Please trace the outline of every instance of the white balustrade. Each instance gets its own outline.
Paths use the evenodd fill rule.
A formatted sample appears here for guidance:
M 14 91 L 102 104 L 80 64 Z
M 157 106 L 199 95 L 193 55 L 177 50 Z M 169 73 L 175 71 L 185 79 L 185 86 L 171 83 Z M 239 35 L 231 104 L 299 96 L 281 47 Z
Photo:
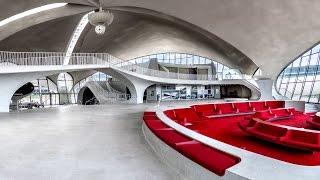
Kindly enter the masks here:
M 104 67 L 109 67 L 118 68 L 119 70 L 132 72 L 144 75 L 162 78 L 176 79 L 191 80 L 219 80 L 238 79 L 242 79 L 255 86 L 255 85 L 248 80 L 252 80 L 252 76 L 243 74 L 218 74 L 214 75 L 200 74 L 188 74 L 169 72 L 150 69 L 115 57 L 107 53 L 75 53 L 71 54 L 69 64 L 67 65 L 63 65 L 66 53 L 62 52 L 14 52 L 0 51 L 0 67 L 9 66 L 65 66 L 76 65 L 80 66 L 93 65 L 100 65 Z

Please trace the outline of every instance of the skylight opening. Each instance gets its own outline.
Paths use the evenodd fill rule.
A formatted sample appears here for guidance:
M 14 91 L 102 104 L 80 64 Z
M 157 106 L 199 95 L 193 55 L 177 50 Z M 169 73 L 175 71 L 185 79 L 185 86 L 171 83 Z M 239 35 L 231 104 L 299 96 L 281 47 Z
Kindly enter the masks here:
M 69 3 L 54 3 L 50 4 L 42 6 L 32 9 L 28 10 L 23 12 L 10 17 L 1 21 L 0 22 L 0 27 L 17 20 L 21 18 L 22 18 L 38 13 L 48 10 L 58 8 L 66 5 Z

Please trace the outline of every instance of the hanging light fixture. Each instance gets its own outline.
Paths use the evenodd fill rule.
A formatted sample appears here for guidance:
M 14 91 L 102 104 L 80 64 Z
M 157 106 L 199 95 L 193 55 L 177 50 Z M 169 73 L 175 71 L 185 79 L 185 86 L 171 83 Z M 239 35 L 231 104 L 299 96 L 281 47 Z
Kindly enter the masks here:
M 98 24 L 95 28 L 95 32 L 99 35 L 103 35 L 105 33 L 106 27 L 104 24 Z
M 89 14 L 88 18 L 91 25 L 95 26 L 95 31 L 97 35 L 102 35 L 104 34 L 106 30 L 106 26 L 108 26 L 112 23 L 114 18 L 113 14 L 109 11 L 105 11 L 100 7 L 98 12 L 95 12 L 91 14 Z

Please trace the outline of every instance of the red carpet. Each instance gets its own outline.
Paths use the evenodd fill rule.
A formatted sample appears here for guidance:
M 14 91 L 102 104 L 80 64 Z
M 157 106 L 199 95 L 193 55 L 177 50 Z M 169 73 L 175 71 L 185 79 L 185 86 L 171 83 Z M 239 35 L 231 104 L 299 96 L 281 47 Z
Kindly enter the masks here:
M 226 143 L 243 149 L 276 159 L 284 161 L 295 164 L 311 166 L 316 166 L 320 165 L 320 152 L 309 153 L 307 152 L 292 149 L 281 146 L 258 139 L 255 138 L 246 134 L 238 128 L 237 122 L 245 116 L 238 116 L 236 117 L 229 117 L 204 121 L 198 124 L 197 124 L 196 128 L 199 129 L 202 134 L 212 138 Z M 298 127 L 305 127 L 307 126 L 302 118 L 296 118 L 292 120 L 282 120 L 276 122 L 279 124 L 288 125 Z

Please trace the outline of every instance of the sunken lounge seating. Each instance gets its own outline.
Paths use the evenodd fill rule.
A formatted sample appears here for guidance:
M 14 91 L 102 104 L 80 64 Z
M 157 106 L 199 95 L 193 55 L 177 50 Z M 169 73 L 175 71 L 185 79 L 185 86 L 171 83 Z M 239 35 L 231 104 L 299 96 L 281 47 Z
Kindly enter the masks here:
M 284 101 L 249 101 L 247 102 L 226 103 L 208 104 L 194 105 L 190 107 L 196 112 L 198 116 L 202 117 L 215 118 L 231 116 L 244 115 L 249 115 L 253 114 L 257 111 L 274 110 L 272 109 L 284 108 L 285 104 Z
M 172 148 L 176 150 L 183 155 L 219 176 L 224 176 L 226 169 L 227 169 L 235 165 L 240 162 L 240 158 L 229 154 L 214 148 L 210 147 L 192 139 L 182 134 L 171 128 L 165 124 L 153 113 L 145 112 L 143 118 L 145 123 L 150 130 L 160 139 L 165 143 Z M 184 112 L 190 111 L 186 108 L 187 109 L 183 109 L 172 111 L 165 111 L 165 115 L 173 117 L 186 118 L 184 117 L 180 117 L 179 113 Z M 177 113 L 177 116 L 174 115 Z
M 281 108 L 279 109 L 273 109 L 261 111 L 257 111 L 254 116 L 255 117 L 263 120 L 270 121 L 286 119 L 292 118 L 296 113 L 296 112 L 295 108 Z
M 313 118 L 306 121 L 311 127 L 316 129 L 320 129 L 320 117 L 316 115 L 314 116 L 313 117 Z
M 202 117 L 197 114 L 192 108 L 182 108 L 180 109 L 168 110 L 164 112 L 169 118 L 184 126 L 191 126 L 196 124 L 200 121 L 208 119 L 206 117 Z
M 276 141 L 281 137 L 285 135 L 287 131 L 287 129 L 280 126 L 276 126 L 272 124 L 262 122 L 258 122 L 252 127 L 250 127 L 246 128 L 247 133 L 254 135 L 256 137 L 269 141 Z
M 214 104 L 204 104 L 200 105 L 194 105 L 190 107 L 194 109 L 193 110 L 201 117 L 204 117 L 218 114 L 220 113 L 216 111 L 216 108 Z
M 234 106 L 237 111 L 237 113 L 241 113 L 242 115 L 242 113 L 247 114 L 247 113 L 252 114 L 253 112 L 253 111 L 252 107 L 251 107 L 249 102 L 237 102 L 239 103 L 234 103 Z
M 280 138 L 280 141 L 282 145 L 285 145 L 294 148 L 296 148 L 309 151 L 320 151 L 320 132 L 311 131 L 307 131 L 295 129 L 289 129 L 285 136 Z
M 246 119 L 238 123 L 239 128 L 245 132 L 253 136 L 273 143 L 292 148 L 297 149 L 308 151 L 320 151 L 320 132 L 308 130 L 300 128 L 296 128 L 285 126 L 279 125 L 269 122 L 255 118 L 250 119 Z
M 273 109 L 284 108 L 285 106 L 285 102 L 283 101 L 266 101 L 265 104 L 269 109 Z

